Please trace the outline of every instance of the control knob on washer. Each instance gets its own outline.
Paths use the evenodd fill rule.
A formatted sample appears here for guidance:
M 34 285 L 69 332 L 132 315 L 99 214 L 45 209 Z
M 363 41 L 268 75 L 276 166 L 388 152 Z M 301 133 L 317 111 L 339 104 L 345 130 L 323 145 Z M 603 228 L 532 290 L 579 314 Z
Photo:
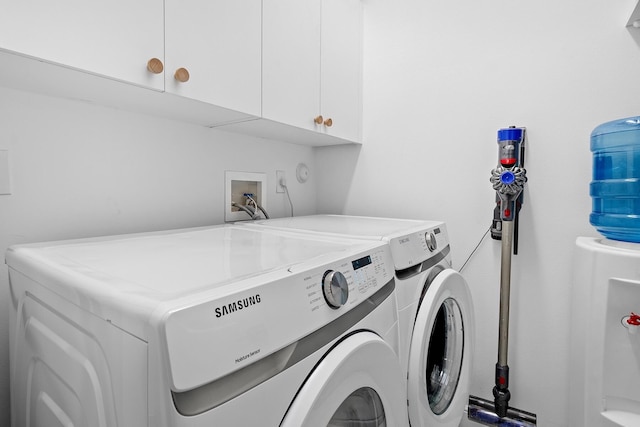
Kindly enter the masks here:
M 341 272 L 332 270 L 327 270 L 324 274 L 322 284 L 323 293 L 326 301 L 330 307 L 336 309 L 343 305 L 347 302 L 349 292 L 347 280 Z
M 426 244 L 430 252 L 436 251 L 437 247 L 437 240 L 435 234 L 432 232 L 426 232 L 425 234 L 425 238 Z

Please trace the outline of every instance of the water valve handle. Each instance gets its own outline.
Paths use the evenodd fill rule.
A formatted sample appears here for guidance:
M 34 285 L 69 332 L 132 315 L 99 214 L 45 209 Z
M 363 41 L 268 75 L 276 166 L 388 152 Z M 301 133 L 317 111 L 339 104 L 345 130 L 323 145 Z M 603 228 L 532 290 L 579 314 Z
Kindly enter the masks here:
M 626 320 L 627 324 L 634 326 L 640 326 L 640 315 L 638 315 L 632 312 L 628 318 Z

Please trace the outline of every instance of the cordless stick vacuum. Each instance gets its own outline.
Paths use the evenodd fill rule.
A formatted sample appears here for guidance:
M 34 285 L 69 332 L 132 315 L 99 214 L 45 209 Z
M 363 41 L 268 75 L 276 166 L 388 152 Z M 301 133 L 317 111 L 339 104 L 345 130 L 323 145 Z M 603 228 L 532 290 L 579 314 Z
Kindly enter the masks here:
M 492 170 L 490 181 L 496 191 L 497 206 L 492 227 L 492 238 L 501 240 L 501 258 L 498 359 L 495 369 L 495 385 L 493 389 L 493 402 L 473 396 L 469 397 L 468 418 L 473 421 L 492 426 L 513 427 L 531 427 L 537 425 L 537 418 L 535 414 L 509 407 L 510 398 L 508 356 L 511 253 L 514 248 L 514 235 L 517 236 L 517 220 L 523 199 L 522 191 L 527 180 L 524 166 L 524 152 L 526 132 L 525 128 L 510 127 L 498 130 L 498 143 L 499 159 L 498 166 Z

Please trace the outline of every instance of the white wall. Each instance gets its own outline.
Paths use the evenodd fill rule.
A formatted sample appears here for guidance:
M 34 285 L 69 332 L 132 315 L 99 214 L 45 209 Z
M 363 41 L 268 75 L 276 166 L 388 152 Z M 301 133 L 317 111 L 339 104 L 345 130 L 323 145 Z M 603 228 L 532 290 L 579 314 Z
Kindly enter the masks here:
M 494 194 L 487 179 L 496 162 L 495 130 L 510 125 L 527 126 L 529 138 L 527 161 L 529 180 L 521 218 L 520 253 L 513 262 L 512 319 L 510 362 L 514 406 L 538 413 L 540 425 L 550 427 L 570 426 L 566 405 L 570 296 L 570 262 L 576 235 L 596 235 L 588 223 L 591 164 L 589 133 L 596 125 L 611 119 L 638 114 L 640 48 L 625 26 L 636 0 L 503 0 L 483 1 L 365 0 L 365 145 L 314 149 L 264 141 L 105 108 L 0 89 L 0 149 L 10 149 L 14 194 L 0 197 L 0 253 L 14 243 L 218 223 L 222 222 L 223 170 L 265 171 L 272 186 L 277 168 L 286 170 L 297 213 L 328 212 L 436 219 L 448 222 L 455 266 L 459 268 L 491 222 Z M 490 398 L 496 354 L 499 256 L 499 243 L 487 239 L 464 271 L 472 289 L 476 309 L 477 347 L 472 393 Z M 8 289 L 6 265 L 0 263 L 0 425 L 8 425 Z M 286 216 L 289 207 L 282 194 L 268 193 L 272 216 Z M 298 161 L 308 163 L 313 174 L 303 187 L 293 179 Z
M 12 173 L 13 195 L 0 195 L 0 254 L 11 244 L 223 223 L 224 179 L 225 169 L 268 173 L 268 211 L 273 217 L 289 215 L 289 205 L 283 194 L 275 192 L 275 170 L 286 171 L 296 214 L 310 214 L 316 211 L 315 168 L 313 148 L 263 140 L 72 101 L 61 100 L 0 88 L 0 149 L 8 149 Z M 9 426 L 9 359 L 8 336 L 9 296 L 6 264 L 0 264 L 0 426 Z M 297 184 L 295 170 L 298 162 L 305 162 L 312 172 L 306 185 Z
M 491 222 L 495 196 L 488 179 L 497 162 L 496 130 L 510 125 L 527 126 L 528 140 L 526 163 L 529 178 L 521 220 L 519 254 L 513 259 L 510 357 L 512 406 L 538 413 L 538 426 L 563 427 L 571 425 L 567 409 L 571 259 L 576 236 L 597 234 L 587 221 L 591 207 L 588 188 L 591 175 L 590 130 L 608 120 L 640 114 L 640 48 L 625 26 L 637 0 L 504 0 L 482 1 L 366 0 L 365 15 L 364 146 L 320 148 L 316 160 L 318 165 L 333 163 L 336 173 L 322 175 L 318 183 L 318 211 L 444 220 L 448 224 L 455 267 L 460 268 Z M 470 285 L 475 303 L 477 336 L 472 394 L 491 399 L 497 353 L 498 302 L 500 243 L 487 238 L 463 272 Z

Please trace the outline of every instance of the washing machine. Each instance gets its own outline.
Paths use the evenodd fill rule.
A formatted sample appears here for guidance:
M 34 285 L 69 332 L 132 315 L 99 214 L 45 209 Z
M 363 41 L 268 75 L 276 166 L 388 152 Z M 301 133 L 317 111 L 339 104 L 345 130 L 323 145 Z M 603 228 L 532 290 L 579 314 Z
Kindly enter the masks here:
M 458 427 L 467 404 L 474 343 L 473 306 L 469 289 L 465 279 L 451 268 L 450 247 L 446 227 L 444 222 L 335 215 L 314 215 L 245 222 L 247 227 L 263 227 L 308 233 L 314 235 L 347 236 L 355 238 L 387 242 L 393 259 L 399 322 L 399 338 L 398 357 L 406 379 L 406 395 L 410 425 L 417 427 Z
M 640 244 L 611 240 L 604 238 L 579 237 L 576 242 L 573 270 L 570 361 L 569 368 L 569 413 L 571 425 L 590 427 L 625 427 L 640 426 Z
M 403 374 L 395 351 L 398 331 L 394 274 L 388 245 L 377 242 L 322 236 L 305 236 L 229 225 L 15 246 L 5 253 L 9 269 L 11 302 L 10 325 L 11 402 L 13 427 L 45 427 L 96 426 L 100 427 L 301 426 L 407 426 Z

